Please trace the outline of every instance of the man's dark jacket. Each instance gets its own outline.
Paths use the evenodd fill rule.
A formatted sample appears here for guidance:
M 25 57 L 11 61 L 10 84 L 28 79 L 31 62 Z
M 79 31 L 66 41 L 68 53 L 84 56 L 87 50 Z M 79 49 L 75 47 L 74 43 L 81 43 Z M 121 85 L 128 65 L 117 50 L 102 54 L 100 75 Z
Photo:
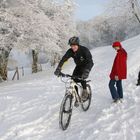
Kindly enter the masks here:
M 72 57 L 73 58 L 76 65 L 76 66 L 81 67 L 85 68 L 83 69 L 88 69 L 90 71 L 94 63 L 93 64 L 92 56 L 90 52 L 86 47 L 80 45 L 77 47 L 79 47 L 77 51 L 76 52 L 72 52 L 74 51 L 70 48 L 62 58 L 58 66 L 60 68 L 63 66 L 64 62 L 68 60 L 68 59 Z

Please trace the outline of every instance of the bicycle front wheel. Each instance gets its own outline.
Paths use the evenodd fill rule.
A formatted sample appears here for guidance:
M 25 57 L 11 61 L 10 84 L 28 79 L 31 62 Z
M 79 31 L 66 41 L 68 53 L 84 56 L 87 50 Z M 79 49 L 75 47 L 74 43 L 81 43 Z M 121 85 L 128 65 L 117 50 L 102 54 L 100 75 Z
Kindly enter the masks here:
M 83 110 L 86 111 L 89 109 L 91 102 L 92 93 L 91 88 L 89 84 L 87 84 L 86 88 L 87 86 L 87 91 L 88 97 L 86 101 L 83 101 L 81 105 Z
M 72 95 L 68 94 L 66 94 L 61 104 L 59 118 L 59 123 L 60 127 L 62 130 L 66 130 L 68 127 L 71 119 L 72 111 Z

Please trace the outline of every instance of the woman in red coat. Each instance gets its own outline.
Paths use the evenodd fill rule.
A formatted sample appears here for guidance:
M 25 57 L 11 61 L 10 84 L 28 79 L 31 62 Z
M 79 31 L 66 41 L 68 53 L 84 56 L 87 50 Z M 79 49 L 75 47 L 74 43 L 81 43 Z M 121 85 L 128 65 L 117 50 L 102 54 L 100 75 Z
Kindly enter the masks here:
M 121 43 L 119 42 L 114 42 L 112 46 L 117 52 L 113 65 L 112 70 L 110 74 L 110 78 L 109 87 L 112 97 L 115 103 L 116 102 L 119 100 L 123 99 L 123 94 L 122 83 L 122 79 L 126 79 L 127 75 L 127 53 L 122 47 Z M 116 84 L 116 88 L 115 86 Z

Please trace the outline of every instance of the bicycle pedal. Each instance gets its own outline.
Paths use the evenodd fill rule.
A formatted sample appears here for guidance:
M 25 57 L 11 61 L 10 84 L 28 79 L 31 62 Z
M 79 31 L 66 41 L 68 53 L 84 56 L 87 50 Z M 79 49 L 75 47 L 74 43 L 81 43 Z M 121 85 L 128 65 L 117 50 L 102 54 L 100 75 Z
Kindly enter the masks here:
M 79 105 L 80 104 L 76 101 L 74 104 L 75 107 L 78 107 Z
M 66 111 L 65 109 L 63 112 L 66 113 L 70 114 L 72 111 L 72 109 Z

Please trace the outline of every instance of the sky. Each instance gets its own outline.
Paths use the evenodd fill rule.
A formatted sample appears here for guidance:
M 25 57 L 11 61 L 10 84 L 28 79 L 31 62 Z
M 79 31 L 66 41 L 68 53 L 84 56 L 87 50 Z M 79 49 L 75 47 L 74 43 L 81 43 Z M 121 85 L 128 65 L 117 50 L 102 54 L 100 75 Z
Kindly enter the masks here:
M 81 20 L 85 21 L 93 18 L 103 13 L 106 8 L 107 4 L 112 0 L 74 0 L 77 4 L 77 5 L 75 13 L 75 17 L 77 20 Z M 61 2 L 64 0 L 55 0 Z
M 107 2 L 111 1 L 109 0 L 75 0 L 78 5 L 77 9 L 75 15 L 76 13 L 76 19 L 84 20 L 88 20 L 94 17 L 99 15 L 104 12 L 106 4 L 107 4 Z

